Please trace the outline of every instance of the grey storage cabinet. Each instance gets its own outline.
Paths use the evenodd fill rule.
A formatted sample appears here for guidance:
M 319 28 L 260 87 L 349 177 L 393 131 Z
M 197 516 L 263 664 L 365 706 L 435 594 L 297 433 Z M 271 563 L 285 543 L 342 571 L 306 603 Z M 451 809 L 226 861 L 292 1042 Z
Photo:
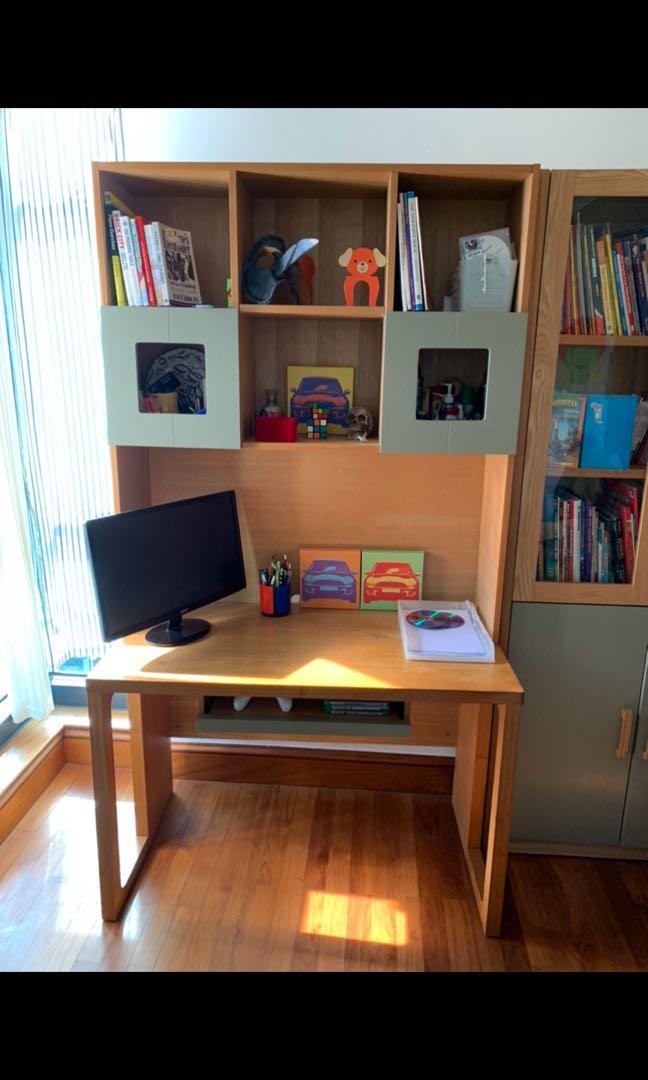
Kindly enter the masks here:
M 648 608 L 634 607 L 514 603 L 508 657 L 525 690 L 518 753 L 511 834 L 511 841 L 648 848 L 648 762 L 643 756 L 648 738 L 648 695 L 647 682 Z M 626 756 L 620 756 L 621 709 L 632 710 L 633 724 Z
M 465 312 L 395 312 L 386 314 L 380 428 L 381 451 L 390 453 L 477 454 L 515 454 L 525 354 L 527 315 L 521 313 Z M 427 420 L 416 418 L 417 381 L 420 351 L 429 349 L 488 350 L 488 371 L 484 420 L 479 421 Z
M 237 449 L 241 446 L 239 396 L 238 315 L 234 309 L 102 307 L 101 316 L 108 436 L 111 445 L 186 447 L 191 448 Z M 175 345 L 201 346 L 205 349 L 206 415 L 140 413 L 138 398 L 137 346 L 152 343 L 162 346 L 160 352 Z

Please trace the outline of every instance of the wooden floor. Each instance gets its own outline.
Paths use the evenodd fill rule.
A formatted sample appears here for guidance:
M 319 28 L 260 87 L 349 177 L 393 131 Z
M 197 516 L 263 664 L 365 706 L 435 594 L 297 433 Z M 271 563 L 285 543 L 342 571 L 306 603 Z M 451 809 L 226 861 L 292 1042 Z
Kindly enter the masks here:
M 377 971 L 648 971 L 648 863 L 512 855 L 501 940 L 483 938 L 449 805 L 432 797 L 358 791 L 178 781 L 158 838 L 121 923 L 104 925 L 100 917 L 90 767 L 68 764 L 0 848 L 0 970 Z M 117 769 L 121 827 L 126 835 L 133 827 L 129 771 Z

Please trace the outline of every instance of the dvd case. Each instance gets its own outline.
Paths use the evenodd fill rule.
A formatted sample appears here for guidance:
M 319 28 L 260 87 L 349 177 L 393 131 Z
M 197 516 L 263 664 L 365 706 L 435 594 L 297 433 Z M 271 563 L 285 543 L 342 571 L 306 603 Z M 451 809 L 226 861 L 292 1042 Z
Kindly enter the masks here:
M 458 662 L 495 662 L 495 646 L 483 625 L 475 607 L 470 601 L 442 602 L 416 600 L 412 601 L 398 601 L 398 618 L 405 659 L 416 660 Z

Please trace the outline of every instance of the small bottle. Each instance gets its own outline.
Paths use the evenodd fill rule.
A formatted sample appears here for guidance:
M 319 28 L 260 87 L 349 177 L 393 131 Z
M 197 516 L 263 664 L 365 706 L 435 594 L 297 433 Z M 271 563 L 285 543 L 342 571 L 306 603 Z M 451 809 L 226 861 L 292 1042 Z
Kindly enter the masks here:
M 453 392 L 454 387 L 452 383 L 443 383 L 444 391 L 444 399 L 441 408 L 440 418 L 447 420 L 457 420 L 459 417 L 459 406 L 455 404 Z
M 265 389 L 266 400 L 263 407 L 260 412 L 259 416 L 275 417 L 279 417 L 283 414 L 277 400 L 278 394 L 278 389 Z

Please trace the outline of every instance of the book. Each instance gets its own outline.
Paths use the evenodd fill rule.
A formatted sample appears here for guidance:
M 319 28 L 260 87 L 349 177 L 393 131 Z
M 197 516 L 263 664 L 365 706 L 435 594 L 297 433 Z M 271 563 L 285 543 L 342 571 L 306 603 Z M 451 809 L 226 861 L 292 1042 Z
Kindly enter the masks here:
M 410 294 L 409 287 L 409 276 L 407 262 L 407 245 L 403 202 L 401 196 L 398 202 L 398 227 L 400 282 L 402 310 L 407 311 L 411 310 Z
M 157 300 L 153 280 L 150 260 L 145 232 L 145 225 L 150 224 L 149 220 L 139 215 L 135 215 L 135 220 L 139 241 L 147 295 L 148 303 L 149 306 L 157 306 Z
M 137 306 L 137 292 L 134 271 L 134 260 L 132 256 L 132 243 L 130 233 L 129 218 L 118 211 L 113 211 L 112 215 L 122 271 L 128 306 Z
M 137 226 L 135 221 L 132 217 L 129 221 L 135 264 L 136 279 L 140 297 L 140 306 L 148 306 L 148 296 L 145 279 Z
M 578 466 L 582 439 L 586 399 L 586 395 L 557 393 L 553 398 L 548 454 L 548 464 L 554 464 Z
M 424 309 L 421 269 L 420 248 L 414 192 L 410 191 L 406 195 L 406 204 L 409 226 L 410 245 L 414 291 L 413 293 L 414 303 L 413 307 L 415 311 L 423 311 Z
M 415 201 L 416 224 L 418 236 L 420 261 L 421 278 L 422 282 L 424 310 L 428 311 L 431 310 L 431 306 L 428 293 L 424 262 L 422 236 L 421 230 L 419 202 L 418 197 L 415 197 Z
M 631 445 L 634 421 L 639 399 L 637 395 L 588 395 L 583 431 L 580 464 L 581 468 L 627 469 L 630 463 Z
M 202 303 L 196 268 L 190 231 L 177 229 L 158 222 L 152 222 L 150 226 L 145 226 L 145 233 L 147 244 L 151 236 L 154 250 L 149 246 L 149 256 L 158 305 L 165 306 L 192 306 Z
M 113 211 L 128 214 L 132 213 L 111 191 L 104 191 L 104 212 L 106 224 L 107 244 L 113 275 L 116 302 L 118 306 L 128 306 L 128 300 L 124 280 L 120 256 L 115 230 L 115 224 L 113 218 Z

